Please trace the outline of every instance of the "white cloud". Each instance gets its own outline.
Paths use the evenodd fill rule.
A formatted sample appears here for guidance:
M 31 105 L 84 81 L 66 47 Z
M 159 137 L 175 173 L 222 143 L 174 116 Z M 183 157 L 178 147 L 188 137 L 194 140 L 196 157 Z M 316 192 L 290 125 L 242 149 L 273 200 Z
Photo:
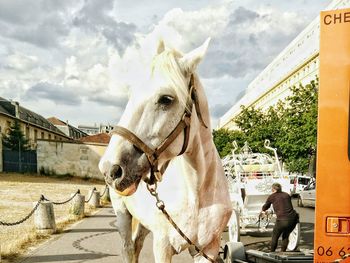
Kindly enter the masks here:
M 16 70 L 22 72 L 29 71 L 33 69 L 33 68 L 37 66 L 38 59 L 36 56 L 32 56 L 24 54 L 19 52 L 16 52 L 8 56 L 4 62 L 5 67 L 9 69 Z
M 53 101 L 57 105 L 81 105 L 81 99 L 73 90 L 62 85 L 48 82 L 39 82 L 33 86 L 28 89 L 25 94 L 26 99 L 33 100 L 31 101 L 36 101 L 41 99 L 45 99 Z
M 166 1 L 156 0 L 154 5 L 141 5 L 132 0 L 123 2 L 109 0 L 71 1 L 67 0 L 55 1 L 37 0 L 26 6 L 21 0 L 0 1 L 0 24 L 2 31 L 0 38 L 0 96 L 21 101 L 29 108 L 45 116 L 55 115 L 63 119 L 71 119 L 70 123 L 78 124 L 85 119 L 84 123 L 114 120 L 118 119 L 126 102 L 128 90 L 127 85 L 140 83 L 145 73 L 145 66 L 155 52 L 158 40 L 162 38 L 171 46 L 182 51 L 187 52 L 201 44 L 209 35 L 212 40 L 206 57 L 198 69 L 208 96 L 214 120 L 230 106 L 253 78 L 274 58 L 313 17 L 306 17 L 303 11 L 306 7 L 304 2 L 300 0 L 288 4 L 288 10 L 282 3 L 271 0 L 274 7 L 253 0 L 245 1 L 221 1 L 209 6 L 210 1 L 204 0 L 192 2 L 180 0 L 175 3 Z M 105 114 L 102 118 L 94 114 L 87 113 L 93 106 L 96 113 Z M 317 6 L 318 1 L 312 0 L 313 6 Z M 172 8 L 178 5 L 185 8 Z M 298 6 L 293 11 L 292 5 Z

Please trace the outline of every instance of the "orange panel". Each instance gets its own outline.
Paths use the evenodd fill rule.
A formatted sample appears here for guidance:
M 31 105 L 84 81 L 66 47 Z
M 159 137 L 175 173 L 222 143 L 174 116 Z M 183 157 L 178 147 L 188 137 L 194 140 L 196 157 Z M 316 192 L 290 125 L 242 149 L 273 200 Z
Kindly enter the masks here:
M 315 262 L 332 262 L 346 254 L 350 253 L 350 236 L 347 232 L 348 224 L 347 220 L 350 216 L 350 162 L 349 135 L 350 67 L 350 9 L 321 12 L 320 20 L 321 28 L 320 51 L 320 81 L 317 150 L 317 180 L 315 217 L 315 237 L 314 248 Z

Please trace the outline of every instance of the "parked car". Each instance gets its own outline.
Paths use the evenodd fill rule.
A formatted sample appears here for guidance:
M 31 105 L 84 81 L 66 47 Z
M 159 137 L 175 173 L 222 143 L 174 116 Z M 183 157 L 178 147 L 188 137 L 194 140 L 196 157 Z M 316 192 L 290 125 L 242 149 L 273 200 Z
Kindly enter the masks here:
M 316 197 L 315 199 L 316 187 L 316 180 L 314 179 L 312 179 L 309 183 L 299 194 L 297 203 L 299 207 L 308 206 L 315 207 L 315 203 Z
M 290 179 L 291 189 L 290 195 L 293 196 L 299 195 L 300 192 L 308 185 L 312 178 L 312 177 L 305 175 L 290 175 Z

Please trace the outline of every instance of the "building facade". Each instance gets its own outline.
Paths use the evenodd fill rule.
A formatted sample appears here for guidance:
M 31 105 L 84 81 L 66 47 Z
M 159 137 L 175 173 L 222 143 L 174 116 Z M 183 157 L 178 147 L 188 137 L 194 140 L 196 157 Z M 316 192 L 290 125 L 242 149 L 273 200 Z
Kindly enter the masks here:
M 272 106 L 276 105 L 279 100 L 283 101 L 287 96 L 291 95 L 291 87 L 296 86 L 309 84 L 313 80 L 317 80 L 319 73 L 319 51 L 320 25 L 319 16 L 318 16 L 258 75 L 249 85 L 244 96 L 227 112 L 219 119 L 218 128 L 237 129 L 233 119 L 241 112 L 241 106 L 259 108 L 264 110 Z M 350 0 L 334 0 L 325 10 L 341 9 L 350 7 Z
M 12 125 L 17 120 L 20 125 L 22 131 L 25 136 L 29 141 L 30 148 L 35 149 L 37 145 L 37 140 L 42 139 L 62 141 L 70 140 L 71 139 L 67 136 L 48 121 L 42 116 L 27 109 L 21 106 L 18 102 L 10 101 L 0 97 L 0 132 L 2 136 L 6 136 L 9 132 Z
M 89 135 L 91 135 L 98 134 L 100 129 L 99 128 L 95 123 L 95 126 L 83 125 L 78 125 L 78 129 L 84 132 Z
M 67 122 L 65 122 L 55 117 L 51 117 L 47 119 L 50 122 L 66 135 L 71 138 L 77 140 L 86 136 L 88 136 L 88 134 L 81 130 L 69 124 L 67 120 Z
M 78 125 L 78 129 L 84 132 L 89 135 L 93 135 L 101 133 L 107 133 L 107 134 L 114 130 L 114 126 L 109 124 L 107 125 L 100 124 L 98 127 L 96 124 L 94 126 L 82 125 Z

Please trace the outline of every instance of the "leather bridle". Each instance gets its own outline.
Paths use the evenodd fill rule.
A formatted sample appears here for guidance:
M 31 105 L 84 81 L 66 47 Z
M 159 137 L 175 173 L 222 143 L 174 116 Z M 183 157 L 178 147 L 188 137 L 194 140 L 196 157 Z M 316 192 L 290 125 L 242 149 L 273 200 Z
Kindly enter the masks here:
M 145 143 L 136 135 L 132 132 L 126 128 L 120 126 L 116 126 L 110 134 L 116 134 L 122 137 L 127 140 L 131 143 L 139 150 L 145 153 L 150 165 L 150 178 L 144 178 L 144 180 L 148 185 L 152 185 L 157 182 L 161 181 L 163 173 L 168 165 L 169 161 L 167 162 L 159 169 L 158 164 L 158 159 L 160 155 L 177 137 L 184 130 L 184 142 L 181 150 L 178 156 L 183 154 L 186 150 L 189 142 L 190 129 L 190 125 L 193 105 L 195 105 L 196 112 L 199 119 L 202 125 L 206 128 L 208 128 L 203 119 L 201 114 L 197 95 L 194 83 L 193 73 L 190 78 L 188 89 L 188 93 L 185 110 L 181 119 L 177 125 L 167 137 L 163 141 L 159 146 L 154 149 L 151 148 Z

